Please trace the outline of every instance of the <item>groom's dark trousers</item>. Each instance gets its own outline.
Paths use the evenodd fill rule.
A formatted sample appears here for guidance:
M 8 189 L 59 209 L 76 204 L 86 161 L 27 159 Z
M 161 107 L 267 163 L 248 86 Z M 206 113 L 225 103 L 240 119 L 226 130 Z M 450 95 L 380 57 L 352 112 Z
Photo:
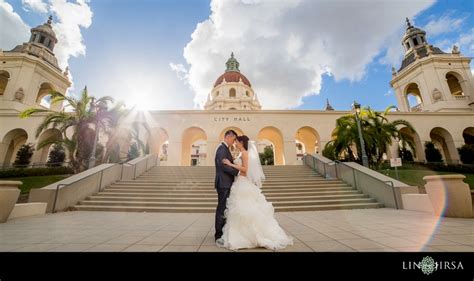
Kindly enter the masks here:
M 215 222 L 215 240 L 219 239 L 223 234 L 222 230 L 225 224 L 225 220 L 224 213 L 226 206 L 227 199 L 230 195 L 231 187 L 234 181 L 234 177 L 238 175 L 239 171 L 236 169 L 222 163 L 223 159 L 227 159 L 233 163 L 233 159 L 231 154 L 225 143 L 221 143 L 216 152 L 215 161 L 216 172 L 215 183 L 215 188 L 218 194 L 218 204 L 216 209 Z

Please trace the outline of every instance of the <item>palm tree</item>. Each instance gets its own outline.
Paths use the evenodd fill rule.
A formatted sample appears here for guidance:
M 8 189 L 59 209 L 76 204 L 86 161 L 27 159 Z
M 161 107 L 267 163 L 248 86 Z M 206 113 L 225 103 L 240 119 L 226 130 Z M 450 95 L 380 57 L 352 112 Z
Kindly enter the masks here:
M 395 120 L 391 122 L 386 117 L 395 106 L 389 106 L 382 112 L 378 112 L 373 110 L 369 107 L 362 109 L 359 116 L 361 124 L 363 138 L 365 143 L 365 148 L 370 163 L 378 168 L 383 160 L 383 155 L 394 140 L 400 141 L 403 146 L 407 146 L 415 152 L 415 145 L 412 138 L 408 135 L 400 132 L 400 127 L 407 127 L 411 132 L 415 132 L 413 127 L 407 120 Z M 361 159 L 361 150 L 355 115 L 349 114 L 336 119 L 336 127 L 332 135 L 332 140 L 326 145 L 328 150 L 333 148 L 334 158 L 344 158 L 350 161 L 356 160 L 353 149 L 355 147 L 357 151 L 357 159 Z
M 73 110 L 67 112 L 63 110 L 58 112 L 45 109 L 31 108 L 20 113 L 20 118 L 27 118 L 38 113 L 48 113 L 44 120 L 36 130 L 36 138 L 44 131 L 50 128 L 57 128 L 62 134 L 62 139 L 60 140 L 50 138 L 38 144 L 36 148 L 40 149 L 50 144 L 62 144 L 67 150 L 70 163 L 75 173 L 80 172 L 87 169 L 87 162 L 91 153 L 95 135 L 97 128 L 106 126 L 108 114 L 106 114 L 109 101 L 113 103 L 113 98 L 109 96 L 105 96 L 98 99 L 88 95 L 87 87 L 85 87 L 78 99 L 64 95 L 55 91 L 51 91 L 52 104 L 59 102 L 67 102 L 65 107 L 69 107 Z M 68 137 L 67 130 L 72 130 L 72 135 Z

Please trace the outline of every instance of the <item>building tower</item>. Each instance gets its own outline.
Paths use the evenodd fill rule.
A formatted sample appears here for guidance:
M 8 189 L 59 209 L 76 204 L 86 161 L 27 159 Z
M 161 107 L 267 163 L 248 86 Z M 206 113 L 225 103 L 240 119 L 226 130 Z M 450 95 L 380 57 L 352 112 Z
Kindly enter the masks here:
M 445 53 L 440 49 L 429 44 L 426 37 L 426 32 L 414 26 L 406 18 L 407 26 L 405 34 L 402 40 L 402 44 L 405 50 L 405 54 L 400 68 L 397 72 L 392 66 L 392 79 L 389 84 L 394 88 L 396 94 L 399 110 L 404 112 L 423 111 L 431 112 L 444 111 L 469 111 L 474 110 L 474 80 L 471 72 L 470 65 L 471 58 L 462 56 L 457 46 L 453 46 L 452 53 Z
M 53 51 L 55 46 L 58 41 L 52 27 L 52 17 L 50 16 L 47 22 L 41 25 L 31 29 L 31 35 L 29 41 L 17 46 L 13 49 L 9 51 L 0 51 L 0 110 L 12 109 L 16 111 L 22 111 L 28 108 L 35 107 L 48 108 L 54 110 L 60 110 L 61 104 L 56 104 L 51 108 L 47 102 L 44 102 L 44 98 L 48 96 L 51 90 L 55 90 L 64 94 L 71 84 L 68 78 L 68 70 L 63 72 L 58 65 L 57 60 Z
M 261 106 L 253 90 L 249 81 L 239 70 L 239 62 L 234 58 L 234 54 L 232 52 L 231 56 L 226 63 L 226 71 L 217 79 L 205 105 L 203 109 L 210 110 L 260 110 Z
M 47 114 L 39 114 L 27 119 L 19 119 L 19 113 L 30 108 L 39 108 L 60 111 L 62 106 L 59 102 L 51 106 L 50 101 L 50 94 L 51 90 L 65 94 L 71 84 L 68 77 L 68 70 L 61 71 L 54 53 L 55 46 L 58 41 L 52 26 L 52 17 L 50 16 L 46 23 L 31 29 L 31 35 L 29 41 L 17 46 L 9 51 L 0 51 L 0 166 L 9 166 L 15 159 L 16 153 L 21 146 L 26 143 L 38 144 L 46 140 L 60 139 L 62 134 L 58 129 L 52 128 L 46 130 L 36 138 L 36 130 Z M 36 149 L 32 159 L 32 163 L 43 163 L 47 161 L 50 145 Z

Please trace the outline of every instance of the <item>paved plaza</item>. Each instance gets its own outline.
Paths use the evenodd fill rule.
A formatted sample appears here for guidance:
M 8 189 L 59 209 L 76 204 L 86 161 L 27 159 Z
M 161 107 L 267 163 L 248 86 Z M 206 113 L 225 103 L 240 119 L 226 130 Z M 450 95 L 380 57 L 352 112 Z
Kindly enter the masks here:
M 0 252 L 56 251 L 75 252 L 102 252 L 106 251 L 119 252 L 202 252 L 230 251 L 215 246 L 213 237 L 214 231 L 214 214 L 202 214 L 99 212 L 75 211 L 25 218 L 14 219 L 0 225 Z M 474 219 L 438 218 L 429 214 L 411 211 L 388 209 L 373 209 L 277 213 L 277 219 L 285 230 L 294 237 L 294 245 L 282 250 L 286 252 L 323 252 L 384 251 L 394 252 L 403 251 L 418 252 L 416 251 L 454 252 L 463 251 L 474 252 Z M 245 251 L 269 251 L 265 249 L 250 249 Z

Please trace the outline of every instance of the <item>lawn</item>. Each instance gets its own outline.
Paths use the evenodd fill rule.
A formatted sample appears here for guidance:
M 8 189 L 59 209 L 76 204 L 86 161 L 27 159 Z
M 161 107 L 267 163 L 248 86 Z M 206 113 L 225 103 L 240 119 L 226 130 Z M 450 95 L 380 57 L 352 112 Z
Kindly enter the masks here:
M 443 172 L 427 170 L 418 170 L 398 169 L 399 176 L 399 180 L 409 185 L 415 185 L 420 187 L 424 186 L 426 182 L 423 179 L 424 176 L 433 175 L 460 174 L 459 173 L 447 172 Z M 474 174 L 463 174 L 467 177 L 463 181 L 468 184 L 472 190 L 474 187 Z M 396 174 L 394 169 L 389 170 L 385 170 L 378 171 L 380 172 L 395 179 L 396 179 Z
M 48 185 L 61 180 L 65 178 L 69 177 L 69 175 L 50 175 L 46 176 L 33 176 L 29 177 L 9 178 L 4 178 L 0 180 L 17 181 L 21 181 L 24 183 L 20 186 L 21 192 L 23 194 L 29 193 L 30 190 L 36 188 L 41 188 Z

